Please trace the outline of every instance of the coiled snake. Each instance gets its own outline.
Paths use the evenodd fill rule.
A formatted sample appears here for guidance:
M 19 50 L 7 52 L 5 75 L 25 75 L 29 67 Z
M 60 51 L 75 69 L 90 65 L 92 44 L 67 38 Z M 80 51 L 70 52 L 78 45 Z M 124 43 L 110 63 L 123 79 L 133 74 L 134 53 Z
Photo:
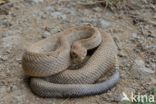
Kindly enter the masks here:
M 36 94 L 42 97 L 76 97 L 88 95 L 93 95 L 101 93 L 106 91 L 114 86 L 118 82 L 119 78 L 119 74 L 117 64 L 117 49 L 115 44 L 111 36 L 103 31 L 89 24 L 81 26 L 70 28 L 58 33 L 51 37 L 42 40 L 33 44 L 27 48 L 23 56 L 22 61 L 22 66 L 26 74 L 31 77 L 30 84 L 31 90 Z M 81 63 L 87 55 L 87 51 L 92 49 L 97 47 L 96 51 L 93 54 L 87 62 L 79 69 L 71 70 L 69 66 L 70 66 L 71 62 L 77 63 Z M 113 74 L 108 80 L 96 83 L 95 83 L 103 74 L 110 69 L 116 69 Z

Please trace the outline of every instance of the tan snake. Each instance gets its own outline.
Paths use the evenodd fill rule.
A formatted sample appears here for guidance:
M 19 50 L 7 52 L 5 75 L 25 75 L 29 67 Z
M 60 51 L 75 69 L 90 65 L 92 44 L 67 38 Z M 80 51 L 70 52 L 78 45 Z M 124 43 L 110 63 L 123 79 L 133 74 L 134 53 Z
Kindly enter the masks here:
M 24 70 L 27 75 L 31 76 L 30 86 L 33 92 L 38 95 L 44 97 L 71 97 L 88 95 L 92 95 L 104 92 L 111 88 L 118 82 L 119 78 L 119 73 L 117 69 L 117 49 L 115 44 L 111 36 L 103 31 L 91 25 L 83 25 L 85 26 L 74 27 L 66 30 L 62 32 L 58 33 L 53 36 L 42 40 L 28 47 L 23 56 L 22 65 Z M 77 62 L 81 62 L 85 58 L 87 54 L 87 50 L 94 49 L 92 48 L 98 47 L 89 60 L 85 64 L 85 65 L 80 68 L 76 70 L 70 70 L 69 67 L 72 61 Z M 99 83 L 95 83 L 105 72 L 110 69 L 116 69 L 112 76 L 107 80 Z

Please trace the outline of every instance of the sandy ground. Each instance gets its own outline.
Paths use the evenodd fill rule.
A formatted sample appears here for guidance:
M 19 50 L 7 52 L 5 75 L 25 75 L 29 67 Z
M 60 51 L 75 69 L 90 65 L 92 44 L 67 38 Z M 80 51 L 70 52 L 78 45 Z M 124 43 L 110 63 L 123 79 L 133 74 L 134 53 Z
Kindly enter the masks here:
M 81 5 L 87 0 L 65 0 L 61 1 L 53 0 L 12 0 L 12 3 L 4 6 L 0 10 L 0 104 L 118 104 L 121 100 L 122 96 L 122 92 L 129 94 L 137 91 L 141 94 L 148 94 L 151 89 L 156 87 L 156 4 L 154 0 L 137 0 L 134 2 L 129 3 L 122 6 L 117 9 L 112 7 L 107 9 L 102 5 L 97 3 L 98 4 Z M 38 97 L 31 92 L 27 84 L 28 80 L 24 75 L 21 65 L 21 58 L 25 48 L 32 43 L 42 39 L 48 37 L 69 27 L 74 26 L 82 25 L 84 23 L 90 23 L 97 27 L 101 28 L 111 34 L 118 47 L 119 52 L 118 55 L 120 67 L 121 79 L 117 86 L 112 89 L 112 90 L 100 95 L 80 98 L 73 98 L 59 99 L 51 98 L 47 99 Z

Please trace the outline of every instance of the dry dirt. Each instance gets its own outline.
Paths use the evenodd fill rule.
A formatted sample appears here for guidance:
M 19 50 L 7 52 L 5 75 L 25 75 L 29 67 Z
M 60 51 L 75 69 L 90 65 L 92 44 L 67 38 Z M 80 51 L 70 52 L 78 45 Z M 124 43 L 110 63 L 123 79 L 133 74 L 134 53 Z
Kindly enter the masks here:
M 155 0 L 136 0 L 130 3 L 125 4 L 117 7 L 113 7 L 105 8 L 104 4 L 94 3 L 88 4 L 84 4 L 86 0 L 57 0 L 11 0 L 12 2 L 5 5 L 0 5 L 0 72 L 0 104 L 118 104 L 121 100 L 123 91 L 127 94 L 131 92 L 138 92 L 141 94 L 148 94 L 151 89 L 156 87 L 156 4 Z M 120 67 L 121 79 L 117 86 L 111 90 L 106 93 L 100 95 L 80 98 L 68 98 L 64 99 L 48 98 L 41 98 L 33 94 L 30 90 L 27 84 L 28 80 L 24 75 L 21 65 L 21 58 L 25 48 L 30 44 L 37 41 L 52 35 L 69 27 L 74 26 L 81 25 L 84 23 L 90 23 L 97 27 L 101 28 L 111 34 L 118 47 L 119 53 L 118 55 Z

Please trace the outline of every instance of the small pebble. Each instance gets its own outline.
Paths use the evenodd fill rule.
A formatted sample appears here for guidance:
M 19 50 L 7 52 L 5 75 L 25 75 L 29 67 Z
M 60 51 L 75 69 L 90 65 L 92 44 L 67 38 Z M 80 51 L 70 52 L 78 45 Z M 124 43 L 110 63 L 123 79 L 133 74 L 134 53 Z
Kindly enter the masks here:
M 103 9 L 99 7 L 95 7 L 94 6 L 93 11 L 98 12 L 104 11 L 103 10 Z
M 52 34 L 47 31 L 45 31 L 42 36 L 42 38 L 46 38 Z
M 51 16 L 55 18 L 65 20 L 66 19 L 66 15 L 60 12 L 55 12 L 51 13 Z
M 27 2 L 31 4 L 36 4 L 41 3 L 45 0 L 25 0 L 25 2 Z
M 112 23 L 109 21 L 103 19 L 99 21 L 99 23 L 100 27 L 106 29 L 104 28 L 108 28 L 112 26 Z

